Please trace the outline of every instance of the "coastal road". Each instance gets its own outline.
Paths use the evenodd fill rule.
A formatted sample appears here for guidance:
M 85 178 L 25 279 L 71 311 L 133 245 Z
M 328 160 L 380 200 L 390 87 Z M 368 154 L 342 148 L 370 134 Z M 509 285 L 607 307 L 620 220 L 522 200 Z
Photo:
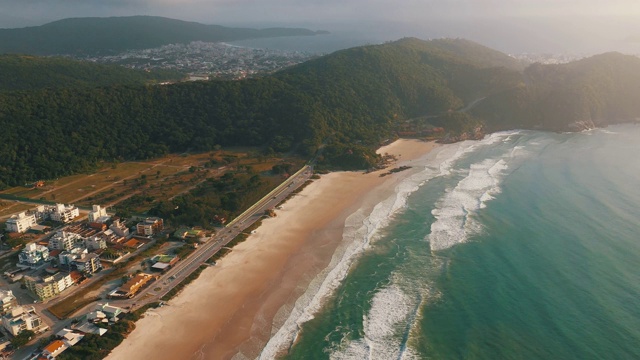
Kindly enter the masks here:
M 272 209 L 313 176 L 313 166 L 306 165 L 301 169 L 240 215 L 202 245 L 195 251 L 142 290 L 133 299 L 117 300 L 104 300 L 100 302 L 108 302 L 112 305 L 133 310 L 158 300 L 196 270 L 217 252 L 250 226 L 263 217 L 265 210 Z M 16 351 L 13 358 L 24 359 L 37 348 L 37 342 Z M 56 321 L 46 334 L 53 334 L 70 325 L 72 318 Z M 89 303 L 74 313 L 85 313 L 95 308 L 95 303 Z M 69 293 L 68 295 L 45 304 L 49 306 L 53 303 L 60 301 L 73 293 Z
M 307 165 L 289 178 L 231 222 L 190 255 L 160 277 L 141 291 L 132 299 L 109 301 L 113 305 L 121 307 L 129 307 L 133 310 L 151 302 L 157 301 L 196 270 L 217 252 L 224 247 L 247 228 L 263 217 L 265 210 L 272 209 L 313 176 L 313 168 Z

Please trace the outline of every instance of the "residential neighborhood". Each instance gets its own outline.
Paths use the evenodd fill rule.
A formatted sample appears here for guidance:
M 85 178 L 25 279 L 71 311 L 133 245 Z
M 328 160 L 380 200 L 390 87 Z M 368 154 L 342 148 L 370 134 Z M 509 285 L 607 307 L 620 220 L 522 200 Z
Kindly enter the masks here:
M 3 261 L 0 300 L 1 329 L 0 355 L 11 354 L 15 347 L 29 340 L 31 336 L 51 332 L 58 320 L 54 316 L 42 314 L 52 311 L 50 305 L 64 303 L 67 298 L 71 298 L 88 284 L 101 283 L 105 288 L 103 299 L 131 299 L 141 290 L 157 279 L 158 275 L 171 268 L 180 260 L 180 256 L 173 252 L 179 244 L 167 246 L 145 260 L 142 266 L 135 264 L 124 267 L 125 278 L 102 282 L 109 271 L 115 269 L 128 258 L 139 253 L 156 241 L 155 237 L 167 238 L 169 234 L 165 234 L 163 218 L 155 217 L 134 217 L 126 220 L 115 217 L 100 205 L 93 205 L 89 211 L 82 211 L 73 205 L 57 204 L 53 205 L 39 205 L 11 216 L 4 222 L 7 237 L 28 236 L 34 240 L 19 249 L 4 249 L 0 254 Z M 120 314 L 127 310 L 101 302 L 99 307 L 90 313 L 80 314 L 80 320 L 71 328 L 65 328 L 55 334 L 55 339 L 30 358 L 37 359 L 52 359 L 77 343 L 87 334 L 102 336 L 107 330 L 106 325 L 116 323 Z M 184 233 L 199 235 L 203 231 L 187 228 Z M 22 334 L 30 335 L 29 339 L 21 339 Z
M 210 78 L 240 79 L 273 72 L 294 65 L 298 64 L 317 56 L 318 54 L 296 51 L 289 51 L 270 49 L 259 49 L 237 46 L 225 43 L 218 43 L 195 41 L 187 44 L 172 44 L 150 49 L 138 50 L 130 50 L 117 55 L 84 57 L 80 59 L 103 63 L 123 65 L 130 68 L 148 70 L 155 69 L 176 70 L 190 74 L 189 80 L 206 80 Z
M 154 189 L 172 181 L 181 186 L 171 190 L 176 194 L 181 194 L 192 189 L 198 182 L 180 182 L 180 176 L 191 176 L 201 182 L 206 180 L 207 171 L 181 164 L 191 160 L 176 156 L 157 164 L 127 164 L 111 166 L 102 171 L 123 174 L 115 176 L 102 173 L 85 175 L 68 183 L 66 179 L 56 180 L 60 185 L 42 181 L 13 189 L 3 195 L 3 230 L 0 234 L 0 308 L 4 326 L 0 327 L 0 356 L 34 359 L 53 359 L 65 352 L 76 358 L 89 348 L 100 346 L 110 349 L 136 327 L 132 324 L 149 308 L 161 307 L 209 266 L 213 266 L 253 229 L 246 230 L 265 216 L 265 212 L 275 207 L 312 176 L 311 168 L 307 165 L 292 175 L 274 174 L 273 183 L 280 183 L 246 210 L 227 223 L 228 213 L 211 214 L 206 227 L 185 225 L 190 221 L 165 220 L 154 211 L 138 211 L 133 207 L 120 206 L 117 215 L 112 202 L 93 204 L 93 199 L 104 199 L 105 186 L 96 187 L 97 175 L 110 187 L 122 185 L 131 197 L 141 190 L 139 186 L 128 188 L 124 183 L 130 178 L 144 179 L 144 174 L 127 175 L 118 168 L 150 167 L 155 175 L 148 187 Z M 234 167 L 223 166 L 211 172 L 213 182 L 222 184 L 232 178 L 225 171 L 239 171 Z M 278 164 L 256 163 L 267 170 Z M 55 198 L 73 201 L 80 204 L 54 202 Z M 125 191 L 116 197 L 126 201 L 128 195 Z M 212 161 L 210 156 L 198 155 L 205 161 Z M 160 169 L 171 169 L 163 178 Z M 237 160 L 235 166 L 243 165 Z

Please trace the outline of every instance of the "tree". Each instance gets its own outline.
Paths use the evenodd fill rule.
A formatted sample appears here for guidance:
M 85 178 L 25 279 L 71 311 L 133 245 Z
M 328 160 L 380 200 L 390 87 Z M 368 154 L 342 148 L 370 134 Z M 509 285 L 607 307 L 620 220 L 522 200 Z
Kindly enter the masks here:
M 29 330 L 23 330 L 11 340 L 11 343 L 14 348 L 18 348 L 23 346 L 27 344 L 33 337 L 35 334 L 33 331 Z

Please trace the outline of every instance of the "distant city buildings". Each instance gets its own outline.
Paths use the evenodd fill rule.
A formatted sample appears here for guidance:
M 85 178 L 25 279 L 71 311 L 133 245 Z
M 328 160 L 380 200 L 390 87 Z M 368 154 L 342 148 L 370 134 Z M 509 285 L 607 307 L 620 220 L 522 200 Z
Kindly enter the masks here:
M 521 54 L 515 54 L 511 56 L 526 63 L 533 64 L 533 63 L 550 64 L 563 64 L 582 59 L 588 56 L 584 54 L 581 55 L 577 54 L 561 54 L 539 53 L 523 53 Z
M 259 49 L 232 45 L 224 43 L 216 43 L 195 41 L 188 44 L 169 44 L 157 48 L 138 50 L 130 50 L 117 55 L 97 57 L 81 58 L 102 63 L 117 64 L 136 69 L 161 69 L 176 70 L 190 74 L 188 80 L 194 81 L 212 78 L 239 79 L 271 73 L 287 67 L 301 63 L 319 55 L 307 52 L 278 50 L 272 49 Z

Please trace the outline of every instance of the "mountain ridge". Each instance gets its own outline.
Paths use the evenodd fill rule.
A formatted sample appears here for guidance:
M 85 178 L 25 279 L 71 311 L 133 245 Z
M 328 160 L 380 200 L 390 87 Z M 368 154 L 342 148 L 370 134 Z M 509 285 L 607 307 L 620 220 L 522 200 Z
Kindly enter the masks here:
M 640 119 L 640 59 L 619 54 L 609 54 L 562 65 L 531 65 L 521 71 L 514 59 L 478 44 L 457 39 L 430 41 L 403 39 L 396 42 L 346 49 L 300 64 L 265 77 L 238 81 L 212 81 L 159 86 L 107 86 L 99 88 L 53 89 L 0 93 L 0 187 L 41 178 L 46 179 L 92 169 L 99 161 L 116 161 L 147 158 L 184 150 L 207 151 L 218 146 L 261 146 L 267 153 L 296 150 L 309 158 L 321 148 L 317 163 L 321 168 L 358 169 L 374 166 L 377 161 L 375 147 L 401 133 L 437 138 L 444 142 L 483 137 L 486 132 L 514 129 L 568 131 Z
M 126 17 L 112 17 L 68 18 L 38 26 L 10 29 L 0 29 L 0 53 L 16 53 L 38 55 L 53 55 L 70 54 L 74 55 L 113 54 L 128 50 L 152 48 L 173 43 L 187 43 L 193 41 L 202 41 L 215 42 L 241 40 L 255 38 L 290 36 L 312 36 L 327 33 L 298 28 L 270 28 L 264 29 L 234 28 L 217 25 L 210 25 L 156 16 L 130 16 Z
M 146 71 L 129 69 L 121 66 L 113 65 L 106 65 L 57 57 L 39 57 L 28 55 L 0 55 L 0 72 L 4 76 L 0 78 L 0 91 L 22 91 L 49 88 L 99 87 L 113 85 L 141 85 L 156 82 L 182 79 L 184 75 L 174 71 L 160 70 Z

